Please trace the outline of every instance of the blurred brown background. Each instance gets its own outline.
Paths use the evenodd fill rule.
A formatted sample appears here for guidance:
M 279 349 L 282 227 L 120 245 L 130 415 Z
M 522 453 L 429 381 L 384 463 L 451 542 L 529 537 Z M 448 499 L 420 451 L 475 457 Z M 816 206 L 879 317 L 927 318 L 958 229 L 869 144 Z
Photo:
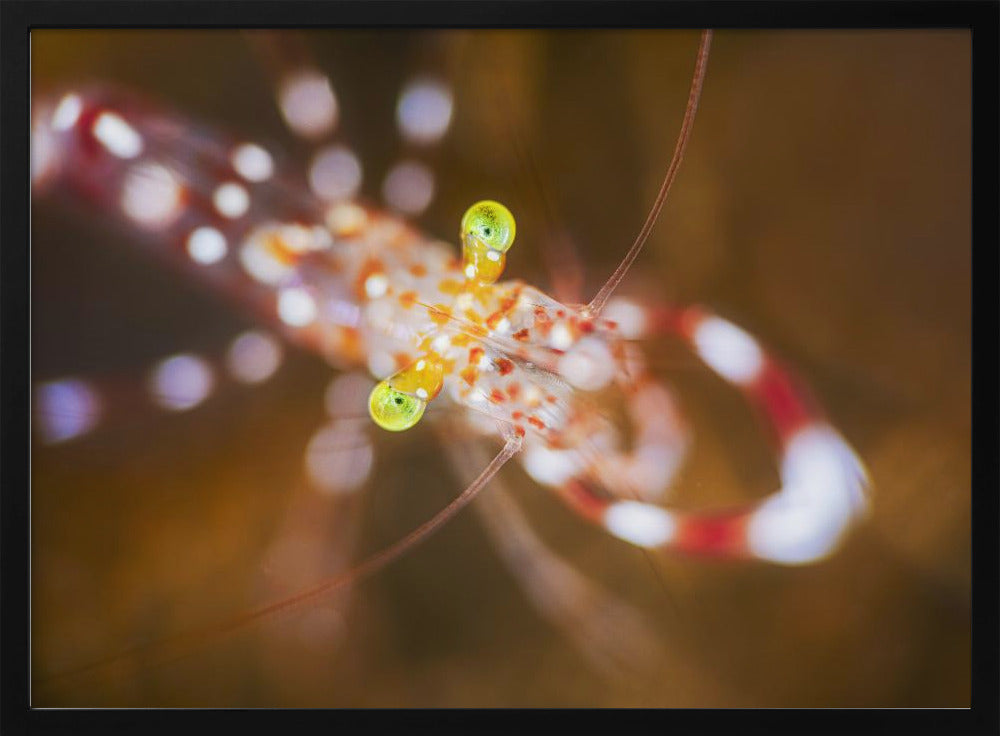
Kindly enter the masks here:
M 560 633 L 537 615 L 493 553 L 473 513 L 465 513 L 420 548 L 345 597 L 256 626 L 169 664 L 134 656 L 90 675 L 45 682 L 46 677 L 152 639 L 195 629 L 293 591 L 398 538 L 442 507 L 461 487 L 429 431 L 378 437 L 376 473 L 360 497 L 343 503 L 316 495 L 302 476 L 302 448 L 323 417 L 322 394 L 332 372 L 318 359 L 298 353 L 261 389 L 230 392 L 183 416 L 148 414 L 65 447 L 34 446 L 32 471 L 33 705 L 370 706 L 968 706 L 970 694 L 970 36 L 963 32 L 720 32 L 716 34 L 694 137 L 670 199 L 630 283 L 632 293 L 706 303 L 751 331 L 799 370 L 866 463 L 873 480 L 871 517 L 830 560 L 800 569 L 648 557 L 577 520 L 513 466 L 504 475 L 547 541 L 568 560 L 654 617 L 664 651 L 652 678 L 613 680 L 593 671 Z M 420 223 L 450 240 L 466 205 L 486 195 L 506 202 L 519 220 L 507 273 L 544 285 L 545 197 L 585 257 L 589 292 L 609 273 L 640 227 L 671 155 L 686 98 L 697 45 L 696 32 L 478 32 L 309 32 L 303 42 L 334 79 L 346 136 L 360 152 L 371 197 L 399 149 L 393 126 L 394 97 L 407 77 L 435 69 L 454 85 L 457 109 L 452 132 L 436 159 L 440 195 Z M 249 318 L 146 258 L 128 233 L 84 213 L 39 200 L 32 210 L 33 371 L 36 382 L 68 374 L 140 376 L 150 362 L 177 350 L 218 350 Z M 35 31 L 31 36 L 35 93 L 92 78 L 139 88 L 194 118 L 296 151 L 271 103 L 266 76 L 243 36 L 234 32 Z M 778 484 L 767 444 L 737 395 L 685 356 L 652 345 L 693 426 L 696 440 L 671 502 L 690 509 L 764 496 Z

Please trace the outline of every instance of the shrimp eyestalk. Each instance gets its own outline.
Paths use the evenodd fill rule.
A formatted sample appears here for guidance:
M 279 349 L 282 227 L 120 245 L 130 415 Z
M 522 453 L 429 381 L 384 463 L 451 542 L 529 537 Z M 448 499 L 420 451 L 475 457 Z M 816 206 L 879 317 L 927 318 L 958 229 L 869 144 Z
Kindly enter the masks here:
M 459 235 L 463 251 L 462 273 L 467 277 L 462 294 L 489 289 L 497 280 L 504 270 L 507 252 L 513 244 L 516 228 L 514 217 L 504 205 L 492 200 L 483 200 L 472 205 L 462 218 Z M 414 362 L 376 385 L 369 397 L 369 409 L 372 419 L 382 428 L 391 431 L 403 431 L 416 425 L 422 416 L 428 402 L 439 394 L 444 384 L 445 371 L 456 362 L 447 361 L 434 350 L 429 350 Z

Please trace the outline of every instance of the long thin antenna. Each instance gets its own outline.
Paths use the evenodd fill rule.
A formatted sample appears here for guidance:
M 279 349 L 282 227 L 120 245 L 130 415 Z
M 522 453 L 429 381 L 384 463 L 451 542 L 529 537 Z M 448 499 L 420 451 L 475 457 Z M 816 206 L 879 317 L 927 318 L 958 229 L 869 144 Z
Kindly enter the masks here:
M 581 311 L 592 318 L 598 315 L 635 260 L 649 236 L 666 199 L 675 178 L 688 142 L 696 113 L 705 75 L 712 35 L 712 30 L 706 29 L 702 33 L 695 67 L 685 113 L 673 156 L 655 201 L 640 232 L 623 260 L 594 298 Z
M 489 482 L 510 458 L 520 450 L 523 439 L 512 432 L 505 432 L 506 440 L 505 445 L 478 477 L 444 508 L 433 517 L 390 546 L 375 554 L 348 571 L 328 578 L 303 591 L 233 618 L 228 621 L 196 631 L 134 647 L 119 654 L 41 679 L 40 685 L 77 676 L 117 664 L 133 656 L 160 652 L 157 660 L 161 663 L 177 659 L 212 639 L 235 631 L 273 615 L 296 607 L 350 584 L 366 578 L 389 564 L 431 535 L 469 503 Z

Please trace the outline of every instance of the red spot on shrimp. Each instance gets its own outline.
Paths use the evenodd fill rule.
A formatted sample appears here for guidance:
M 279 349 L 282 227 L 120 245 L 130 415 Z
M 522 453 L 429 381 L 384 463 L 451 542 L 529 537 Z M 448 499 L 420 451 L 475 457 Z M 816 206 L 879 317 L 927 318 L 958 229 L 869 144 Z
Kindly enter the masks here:
M 784 372 L 774 363 L 769 361 L 753 388 L 750 396 L 772 420 L 780 442 L 784 443 L 798 429 L 814 420 L 815 411 L 810 407 L 805 391 L 796 385 L 791 376 Z
M 506 390 L 508 394 L 512 400 L 516 400 L 520 394 L 521 390 L 519 383 L 515 382 L 511 382 Z
M 545 398 L 546 401 L 553 404 L 557 402 L 557 397 L 551 394 L 548 394 Z
M 663 310 L 661 319 L 669 320 L 668 325 L 680 333 L 686 339 L 691 340 L 699 323 L 705 318 L 704 313 L 697 307 L 689 307 L 682 309 L 678 314 L 677 310 Z
M 480 359 L 485 353 L 484 349 L 480 346 L 475 346 L 469 349 L 469 364 L 474 366 L 477 365 Z
M 543 421 L 534 416 L 528 417 L 528 422 L 537 428 L 537 429 L 542 430 L 546 427 Z
M 514 411 L 511 416 L 515 420 L 520 420 L 524 415 L 522 411 L 518 410 L 519 411 Z
M 559 494 L 569 499 L 574 506 L 580 509 L 585 517 L 593 521 L 600 523 L 603 519 L 608 503 L 594 495 L 581 481 L 574 479 L 556 490 Z
M 354 291 L 359 300 L 367 300 L 366 282 L 372 276 L 376 274 L 383 274 L 385 270 L 384 264 L 378 258 L 369 258 L 363 264 L 354 282 Z
M 475 384 L 478 379 L 478 370 L 473 366 L 468 366 L 461 371 L 459 375 L 470 387 L 475 385 Z
M 516 294 L 512 296 L 505 297 L 500 301 L 499 308 L 500 312 L 508 313 L 513 310 L 516 305 L 519 296 Z
M 506 358 L 499 358 L 496 362 L 497 367 L 501 375 L 505 376 L 513 372 L 515 366 L 513 362 Z
M 409 309 L 413 307 L 416 301 L 418 296 L 417 292 L 411 290 L 403 292 L 399 295 L 398 300 L 401 306 L 405 309 Z
M 524 437 L 526 433 L 524 427 L 520 425 L 516 425 L 515 427 L 515 431 L 518 436 L 523 437 Z
M 423 277 L 427 275 L 427 268 L 422 264 L 415 264 L 409 267 L 409 271 L 413 276 L 419 278 Z
M 547 337 L 551 332 L 554 323 L 543 307 L 536 307 L 534 311 L 534 326 L 538 331 L 542 337 Z
M 491 402 L 499 404 L 505 402 L 506 398 L 503 393 L 499 389 L 492 389 L 489 397 Z
M 285 240 L 278 234 L 270 234 L 265 241 L 265 248 L 271 256 L 284 265 L 288 266 L 293 265 L 301 259 L 301 255 L 289 248 Z
M 520 341 L 528 341 L 530 334 L 528 329 L 524 328 L 512 334 L 513 339 Z
M 747 517 L 745 513 L 738 512 L 718 518 L 702 517 L 692 517 L 687 519 L 679 526 L 676 539 L 673 544 L 679 550 L 707 555 L 737 556 L 746 553 L 746 529 Z

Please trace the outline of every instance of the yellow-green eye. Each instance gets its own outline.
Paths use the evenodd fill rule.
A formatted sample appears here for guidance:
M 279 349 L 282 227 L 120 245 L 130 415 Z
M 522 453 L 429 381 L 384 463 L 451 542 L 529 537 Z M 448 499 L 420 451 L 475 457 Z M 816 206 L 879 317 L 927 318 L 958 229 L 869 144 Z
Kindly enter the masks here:
M 516 230 L 514 217 L 506 207 L 498 202 L 490 200 L 483 200 L 471 206 L 465 213 L 461 222 L 461 234 L 463 242 L 468 235 L 473 235 L 490 248 L 497 251 L 506 252 L 513 244 Z
M 427 402 L 421 399 L 399 391 L 391 387 L 387 381 L 382 381 L 371 392 L 369 400 L 369 409 L 372 419 L 382 428 L 391 431 L 404 431 L 415 425 L 423 415 Z

